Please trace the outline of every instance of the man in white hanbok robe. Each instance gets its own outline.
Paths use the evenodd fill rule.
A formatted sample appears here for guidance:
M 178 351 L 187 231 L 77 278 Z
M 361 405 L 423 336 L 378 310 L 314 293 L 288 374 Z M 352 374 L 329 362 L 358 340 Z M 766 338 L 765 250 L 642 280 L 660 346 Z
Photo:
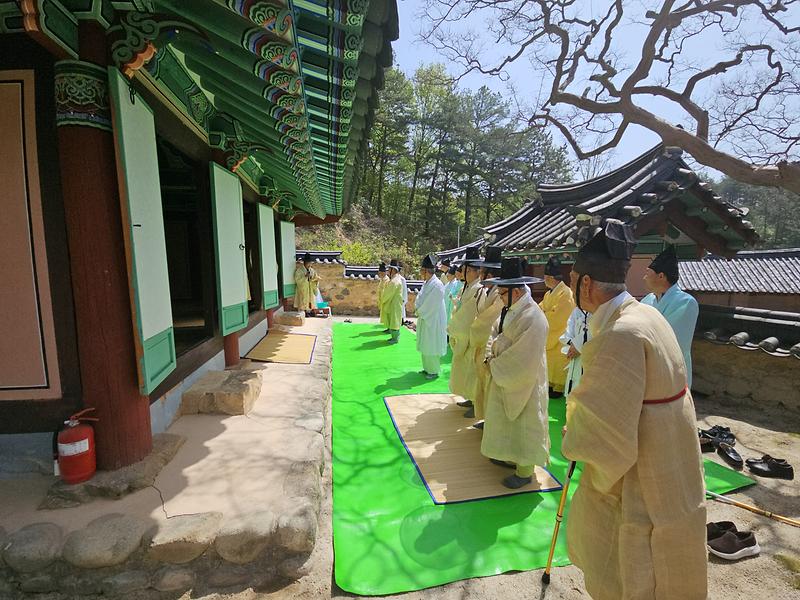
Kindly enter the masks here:
M 542 310 L 532 298 L 527 284 L 539 281 L 535 278 L 523 276 L 520 257 L 510 257 L 502 259 L 501 276 L 486 282 L 499 286 L 504 307 L 493 328 L 486 350 L 486 361 L 489 372 L 481 453 L 495 463 L 515 467 L 515 473 L 502 480 L 505 487 L 516 489 L 531 483 L 535 465 L 546 465 L 549 460 L 548 404 L 549 400 L 546 349 L 548 334 L 548 322 Z
M 423 368 L 426 378 L 433 379 L 439 376 L 441 357 L 446 354 L 447 346 L 445 297 L 444 287 L 438 277 L 435 276 L 435 267 L 430 257 L 426 255 L 421 272 L 425 282 L 415 301 L 415 310 L 417 317 L 417 349 L 421 356 Z
M 407 281 L 403 275 L 401 274 L 399 275 L 402 287 L 401 291 L 402 307 L 401 313 L 402 317 L 401 326 L 407 319 L 406 309 L 408 300 L 408 290 Z
M 567 377 L 565 387 L 565 395 L 569 395 L 567 394 L 578 385 L 582 372 L 582 363 L 581 354 L 584 343 L 590 339 L 588 324 L 589 314 L 576 307 L 570 315 L 565 332 L 560 336 L 560 341 L 563 346 L 562 352 L 569 360 L 567 367 Z

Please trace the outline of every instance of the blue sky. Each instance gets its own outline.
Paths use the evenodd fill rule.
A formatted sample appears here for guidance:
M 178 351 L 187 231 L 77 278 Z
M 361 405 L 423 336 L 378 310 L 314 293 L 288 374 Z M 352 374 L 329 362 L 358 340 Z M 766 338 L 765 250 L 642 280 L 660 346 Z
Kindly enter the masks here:
M 418 13 L 425 0 L 397 0 L 400 24 L 400 38 L 393 43 L 395 58 L 395 65 L 410 77 L 419 65 L 440 62 L 445 64 L 452 75 L 460 75 L 460 66 L 447 61 L 447 58 L 419 39 L 419 33 L 424 24 Z M 647 130 L 638 126 L 631 126 L 623 137 L 617 149 L 613 151 L 609 166 L 614 167 L 631 160 L 659 142 L 659 137 Z M 512 66 L 512 77 L 519 97 L 537 97 L 541 86 L 541 79 L 537 76 L 534 68 L 526 62 L 522 61 Z M 493 77 L 471 74 L 462 80 L 461 87 L 476 89 L 482 85 L 486 85 L 492 89 L 507 94 L 508 90 L 506 84 Z M 661 116 L 677 122 L 681 120 L 682 112 L 667 104 L 649 104 L 648 108 L 658 111 Z M 626 37 L 636 38 L 634 30 L 629 27 Z M 555 131 L 554 137 L 558 144 L 564 141 Z M 638 52 L 638 47 L 632 47 L 632 52 Z M 570 150 L 570 158 L 574 161 L 574 156 Z

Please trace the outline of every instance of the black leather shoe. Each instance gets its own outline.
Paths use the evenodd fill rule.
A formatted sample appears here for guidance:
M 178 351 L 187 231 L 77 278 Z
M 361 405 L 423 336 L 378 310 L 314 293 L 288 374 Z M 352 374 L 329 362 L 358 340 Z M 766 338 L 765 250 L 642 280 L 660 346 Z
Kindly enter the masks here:
M 506 468 L 516 469 L 516 465 L 513 463 L 496 459 L 489 459 L 492 464 Z
M 472 401 L 468 400 L 463 400 L 465 401 L 460 401 L 456 403 L 457 405 L 465 408 L 472 407 L 473 405 Z
M 707 430 L 699 430 L 699 434 L 701 438 L 706 438 L 711 439 L 714 447 L 715 447 L 720 443 L 726 443 L 731 446 L 734 446 L 736 441 L 735 435 L 730 430 L 730 428 L 716 425 Z
M 482 430 L 484 429 L 485 423 L 484 421 L 480 421 L 482 422 L 475 423 L 473 426 L 475 429 Z
M 463 416 L 466 418 L 475 418 L 475 414 L 474 407 L 471 406 L 464 414 Z
M 724 442 L 720 442 L 717 447 L 717 454 L 721 457 L 732 467 L 736 469 L 742 469 L 744 462 L 739 453 L 730 445 Z
M 502 484 L 506 487 L 510 489 L 518 489 L 532 482 L 532 477 L 520 477 L 514 474 L 503 479 Z
M 777 459 L 767 455 L 760 461 L 752 462 L 748 462 L 748 469 L 754 474 L 763 477 L 790 480 L 794 480 L 794 473 L 793 468 L 785 459 Z

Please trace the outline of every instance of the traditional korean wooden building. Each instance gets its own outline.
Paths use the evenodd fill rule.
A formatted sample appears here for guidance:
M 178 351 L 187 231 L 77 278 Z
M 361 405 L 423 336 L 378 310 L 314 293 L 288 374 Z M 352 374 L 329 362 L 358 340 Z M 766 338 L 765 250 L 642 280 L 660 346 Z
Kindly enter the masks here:
M 109 469 L 139 461 L 151 448 L 151 433 L 167 426 L 175 412 L 180 391 L 206 369 L 232 363 L 266 330 L 272 312 L 294 293 L 295 227 L 337 220 L 354 194 L 384 70 L 392 61 L 391 41 L 398 37 L 396 0 L 0 0 L 0 183 L 3 188 L 0 239 L 0 433 L 49 432 L 78 408 L 95 407 L 100 420 L 96 428 L 99 467 Z
M 758 239 L 751 223 L 746 220 L 747 209 L 733 206 L 725 201 L 688 166 L 679 148 L 659 145 L 617 169 L 593 179 L 577 183 L 543 184 L 538 187 L 539 199 L 529 203 L 507 218 L 483 228 L 483 239 L 439 255 L 455 258 L 463 254 L 469 245 L 490 244 L 502 246 L 504 254 L 528 257 L 533 275 L 542 276 L 544 265 L 552 254 L 561 257 L 567 275 L 579 247 L 590 235 L 591 229 L 610 217 L 634 225 L 638 242 L 627 284 L 633 295 L 641 296 L 645 294 L 641 279 L 650 261 L 669 243 L 677 246 L 679 258 L 698 258 L 707 251 L 729 257 Z

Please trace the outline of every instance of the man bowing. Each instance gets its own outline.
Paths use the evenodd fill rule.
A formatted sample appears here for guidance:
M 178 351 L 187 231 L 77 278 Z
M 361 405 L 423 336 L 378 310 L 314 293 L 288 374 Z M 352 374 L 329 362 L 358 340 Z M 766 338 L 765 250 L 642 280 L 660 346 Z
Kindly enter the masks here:
M 567 523 L 567 542 L 570 560 L 583 571 L 587 591 L 596 600 L 698 600 L 705 599 L 707 561 L 703 475 L 693 401 L 687 383 L 683 357 L 669 324 L 657 310 L 637 302 L 626 290 L 625 282 L 635 242 L 631 227 L 610 218 L 579 252 L 570 277 L 578 307 L 593 313 L 589 323 L 591 338 L 583 347 L 583 377 L 567 399 L 567 422 L 561 453 L 570 460 L 584 462 L 583 472 L 572 502 Z
M 445 289 L 440 280 L 436 275 L 436 267 L 432 256 L 428 255 L 423 258 L 421 269 L 421 276 L 425 282 L 415 301 L 415 310 L 417 317 L 417 348 L 420 353 L 426 379 L 434 379 L 439 376 L 441 356 L 446 354 L 447 345 L 445 295 Z

